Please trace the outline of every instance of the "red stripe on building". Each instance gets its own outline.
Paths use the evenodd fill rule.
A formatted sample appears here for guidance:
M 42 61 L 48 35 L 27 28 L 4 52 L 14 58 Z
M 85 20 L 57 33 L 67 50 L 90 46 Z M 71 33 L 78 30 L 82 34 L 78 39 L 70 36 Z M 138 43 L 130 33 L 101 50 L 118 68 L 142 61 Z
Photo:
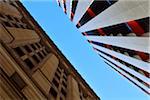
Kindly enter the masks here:
M 139 24 L 139 23 L 133 20 L 134 21 L 130 21 L 126 23 L 131 27 L 129 28 L 131 28 L 133 33 L 134 33 L 138 36 L 140 36 L 144 34 L 144 30 L 142 28 Z
M 103 36 L 106 35 L 104 31 L 100 28 L 96 30 L 100 33 L 99 34 Z
M 148 60 L 150 55 L 146 54 L 142 52 L 137 51 L 137 56 L 138 54 L 143 61 L 147 61 Z
M 89 7 L 87 11 L 88 13 L 91 17 L 92 17 L 96 16 L 94 12 L 93 12 Z
M 71 22 L 73 19 L 74 15 L 75 14 L 71 12 Z

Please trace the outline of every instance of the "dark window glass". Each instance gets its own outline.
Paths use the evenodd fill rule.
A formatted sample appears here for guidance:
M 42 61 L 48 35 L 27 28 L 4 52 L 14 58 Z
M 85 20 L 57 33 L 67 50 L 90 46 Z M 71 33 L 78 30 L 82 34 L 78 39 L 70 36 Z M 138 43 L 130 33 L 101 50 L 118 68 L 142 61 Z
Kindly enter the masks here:
M 61 8 L 61 6 L 60 1 L 58 0 L 58 3 Z
M 66 88 L 67 88 L 67 84 L 63 81 L 62 82 L 63 86 Z
M 79 0 L 73 0 L 72 3 L 72 12 L 74 15 L 75 12 L 78 1 Z
M 65 76 L 62 77 L 66 80 L 64 81 L 67 81 L 67 77 Z
M 63 100 L 61 96 L 60 99 L 61 100 Z
M 51 87 L 50 92 L 50 93 L 55 99 L 57 97 L 57 93 L 53 87 Z
M 66 10 L 66 2 L 64 0 L 64 4 L 65 14 L 67 13 Z
M 44 46 L 44 43 L 41 41 L 39 42 L 41 46 Z
M 43 59 L 44 58 L 42 54 L 39 52 L 37 53 L 40 58 Z
M 10 15 L 6 15 L 9 20 L 13 20 L 11 16 Z
M 19 75 L 19 74 L 15 72 L 11 77 L 12 82 L 14 85 L 18 90 L 22 90 L 25 86 L 26 84 L 25 83 Z
M 15 52 L 20 56 L 23 56 L 24 54 L 24 53 L 21 49 L 20 47 L 16 47 L 15 49 L 14 47 Z
M 27 30 L 28 29 L 32 29 L 32 27 L 28 25 L 26 25 Z
M 83 16 L 79 22 L 81 26 L 87 22 L 91 19 L 92 19 L 92 16 L 89 15 L 87 11 Z M 76 27 L 79 28 L 79 27 L 80 26 Z
M 4 17 L 1 13 L 0 16 L 1 18 L 5 18 Z
M 54 78 L 52 82 L 58 89 L 59 84 Z
M 15 17 L 13 18 L 17 21 L 15 22 L 19 22 L 19 19 Z
M 49 53 L 50 53 L 50 49 L 47 47 L 45 47 L 46 52 Z
M 19 28 L 21 28 L 15 23 L 13 23 L 14 27 Z
M 56 72 L 55 75 L 56 76 L 59 81 L 60 79 L 60 77 Z
M 3 22 L 5 26 L 9 27 L 13 27 L 9 24 L 11 23 L 5 22 Z
M 80 94 L 80 99 L 83 100 L 81 95 Z
M 31 52 L 33 51 L 26 45 L 24 47 L 26 51 L 30 53 Z
M 66 98 L 66 92 L 62 87 L 61 92 Z
M 131 31 L 127 25 L 128 24 L 122 23 L 120 24 L 119 24 L 107 27 L 104 27 L 103 30 L 107 35 L 114 34 L 112 35 L 117 36 L 117 34 L 121 33 L 124 37 L 125 36 L 129 33 L 131 33 Z
M 42 47 L 40 43 L 37 43 L 39 47 Z
M 26 28 L 24 25 L 20 24 L 19 26 L 24 29 Z
M 62 74 L 61 73 L 61 70 L 57 68 L 58 73 Z
M 42 53 L 44 54 L 45 57 L 46 55 L 46 54 L 42 49 Z
M 111 5 L 117 2 L 119 0 L 108 0 L 106 1 L 111 3 Z
M 41 47 L 38 42 L 37 44 L 36 42 L 36 45 L 39 49 Z
M 33 55 L 32 57 L 34 60 L 35 61 L 37 62 L 35 63 L 39 63 L 41 61 L 35 56 L 37 55 Z
M 64 70 L 64 76 L 67 76 L 67 71 Z
M 105 0 L 101 1 L 94 1 L 91 5 L 90 7 L 95 14 L 97 15 L 101 12 L 103 11 L 110 6 L 108 2 Z
M 36 49 L 36 48 L 34 44 L 31 44 L 31 46 L 35 51 Z
M 32 62 L 28 59 L 25 59 L 24 61 L 29 68 L 32 69 L 34 66 Z
M 87 31 L 86 34 L 89 35 L 97 35 L 97 36 L 101 34 L 96 30 L 90 30 L 92 31 Z
M 145 33 L 148 32 L 149 32 L 149 17 L 145 17 L 147 18 L 141 18 L 143 19 L 136 20 L 140 25 L 143 29 Z

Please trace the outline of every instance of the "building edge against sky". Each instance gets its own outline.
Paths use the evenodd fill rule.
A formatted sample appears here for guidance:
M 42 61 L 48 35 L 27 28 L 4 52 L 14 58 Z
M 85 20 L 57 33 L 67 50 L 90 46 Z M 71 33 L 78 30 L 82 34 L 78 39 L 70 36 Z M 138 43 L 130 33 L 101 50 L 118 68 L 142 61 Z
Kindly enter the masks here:
M 4 1 L 6 0 L 0 2 L 0 60 L 0 71 L 1 77 L 0 75 L 1 80 L 0 85 L 0 98 L 3 99 L 33 99 L 40 100 L 38 99 L 63 100 L 79 100 L 83 99 L 90 100 L 98 100 L 100 99 L 95 93 L 89 86 L 82 77 L 75 69 L 72 65 L 62 53 L 39 25 L 32 17 L 29 13 L 19 1 Z
M 149 1 L 147 0 L 101 0 L 103 1 L 97 0 L 74 0 L 70 1 L 64 0 L 56 0 L 56 1 L 61 8 L 62 8 L 64 12 L 69 18 L 71 20 L 87 39 L 97 53 L 103 58 L 105 63 L 107 64 L 121 75 L 128 79 L 131 82 L 137 86 L 146 93 L 150 95 L 150 78 L 149 80 L 150 72 L 150 52 L 149 39 L 150 41 L 149 35 L 150 37 L 149 28 Z

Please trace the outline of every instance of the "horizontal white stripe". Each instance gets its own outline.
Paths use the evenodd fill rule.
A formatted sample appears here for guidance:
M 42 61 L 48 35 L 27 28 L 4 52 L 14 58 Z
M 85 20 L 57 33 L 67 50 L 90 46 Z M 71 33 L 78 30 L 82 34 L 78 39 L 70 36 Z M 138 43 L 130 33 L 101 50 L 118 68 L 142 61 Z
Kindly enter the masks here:
M 117 58 L 126 62 L 139 68 L 144 70 L 145 71 L 150 73 L 150 64 L 146 62 L 133 58 L 120 53 L 114 51 L 103 47 L 99 46 L 96 45 L 91 43 L 93 47 L 98 49 L 108 54 L 112 55 Z
M 114 68 L 127 77 L 134 82 L 139 86 L 149 93 L 150 93 L 150 89 L 144 85 L 142 84 L 138 81 L 126 73 L 115 66 L 106 60 L 104 61 L 106 62 L 112 66 Z
M 148 1 L 144 0 L 138 1 L 138 2 L 134 0 L 133 1 L 131 0 L 126 0 L 120 1 L 120 0 L 105 10 L 94 18 L 89 21 L 85 24 L 79 28 L 81 32 L 85 32 L 91 30 L 100 28 L 108 26 L 113 25 L 120 23 L 127 22 L 134 19 L 138 19 L 143 18 L 149 16 Z
M 84 14 L 89 7 L 93 1 L 94 0 L 78 0 L 77 8 L 76 9 L 73 21 L 75 25 L 77 24 Z
M 148 84 L 150 84 L 150 79 L 143 75 L 137 72 L 132 69 L 129 68 L 117 61 L 112 58 L 111 58 L 108 56 L 98 51 L 96 52 L 108 60 L 117 65 L 128 72 L 142 80 Z
M 90 40 L 102 43 L 111 45 L 120 47 L 129 49 L 133 50 L 140 51 L 148 53 L 150 53 L 149 48 L 148 50 L 149 44 L 149 40 L 150 38 L 148 37 L 132 37 L 120 36 L 122 37 L 118 36 L 87 36 L 87 39 Z

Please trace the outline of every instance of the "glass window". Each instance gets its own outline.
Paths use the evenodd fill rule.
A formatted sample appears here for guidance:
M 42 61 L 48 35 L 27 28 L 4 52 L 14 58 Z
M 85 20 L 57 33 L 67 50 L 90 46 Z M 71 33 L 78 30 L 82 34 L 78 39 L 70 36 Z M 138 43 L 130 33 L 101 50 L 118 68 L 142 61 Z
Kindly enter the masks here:
M 1 13 L 0 16 L 1 18 L 5 18 L 4 17 Z
M 11 16 L 10 15 L 6 15 L 9 20 L 13 20 Z
M 44 58 L 42 54 L 39 52 L 37 53 L 40 58 L 43 59 Z
M 35 51 L 36 49 L 36 48 L 34 44 L 31 44 L 31 46 Z
M 61 89 L 61 93 L 66 97 L 66 92 L 62 87 Z
M 59 84 L 55 79 L 55 77 L 52 82 L 58 89 Z
M 60 77 L 56 72 L 55 75 L 56 76 L 59 81 L 60 79 Z
M 37 62 L 35 63 L 39 63 L 41 61 L 35 56 L 37 55 L 33 55 L 32 57 L 34 60 L 35 61 Z
M 13 27 L 9 24 L 11 23 L 5 22 L 3 22 L 5 26 L 9 27 Z
M 14 27 L 19 28 L 20 28 L 18 24 L 14 23 L 13 22 Z
M 35 66 L 33 64 L 29 59 L 25 59 L 24 61 L 27 66 L 31 69 Z
M 30 53 L 31 52 L 33 51 L 26 45 L 24 47 L 26 51 Z
M 14 85 L 18 90 L 22 90 L 25 86 L 26 85 L 22 78 L 20 77 L 18 73 L 15 72 L 11 77 L 12 82 Z
M 67 88 L 67 84 L 63 81 L 62 82 L 63 86 L 66 88 Z
M 16 47 L 15 49 L 14 47 L 15 52 L 20 56 L 23 56 L 24 54 L 24 53 L 21 49 L 20 47 Z
M 55 99 L 57 97 L 57 93 L 53 87 L 51 87 L 50 92 L 50 93 Z

